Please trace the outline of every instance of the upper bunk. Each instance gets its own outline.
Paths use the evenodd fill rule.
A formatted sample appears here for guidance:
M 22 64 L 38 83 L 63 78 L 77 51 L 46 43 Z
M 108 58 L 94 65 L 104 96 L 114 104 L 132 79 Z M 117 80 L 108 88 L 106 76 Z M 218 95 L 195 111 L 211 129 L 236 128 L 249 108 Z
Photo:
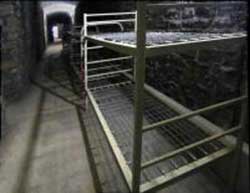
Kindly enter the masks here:
M 170 51 L 179 51 L 182 49 L 190 49 L 192 48 L 197 49 L 197 47 L 201 48 L 205 48 L 209 46 L 213 46 L 217 44 L 221 44 L 223 42 L 227 41 L 231 41 L 232 43 L 236 43 L 243 40 L 247 37 L 246 33 L 242 32 L 230 33 L 207 33 L 185 32 L 146 32 L 146 56 L 154 56 L 163 54 Z M 102 45 L 115 51 L 119 51 L 125 54 L 129 54 L 134 55 L 136 47 L 136 36 L 135 32 L 118 32 L 114 33 L 108 33 L 98 34 L 86 36 L 86 39 L 92 42 L 97 44 Z
M 146 35 L 146 40 L 145 51 L 146 57 L 148 57 L 165 54 L 165 53 L 173 51 L 179 51 L 189 49 L 206 48 L 209 46 L 213 46 L 222 44 L 224 42 L 230 42 L 232 44 L 244 42 L 246 39 L 247 35 L 246 31 L 242 30 L 231 32 L 215 32 L 207 30 L 201 30 L 200 32 L 194 31 L 182 31 L 177 29 L 176 31 L 162 30 L 149 30 L 145 31 Z M 97 33 L 85 33 L 84 38 L 90 42 L 109 48 L 109 49 L 133 56 L 136 54 L 136 30 L 141 28 L 137 23 L 137 11 L 133 12 L 108 13 L 94 14 L 84 14 L 85 22 L 83 31 L 87 31 L 88 27 L 92 26 L 109 25 L 115 24 L 124 25 L 129 23 L 135 26 L 133 31 L 124 31 L 123 27 L 120 28 L 123 29 L 119 32 Z M 185 7 L 222 6 L 226 2 L 214 3 L 208 2 L 204 3 L 198 2 L 200 3 L 179 3 L 157 4 L 148 4 L 149 10 L 153 6 L 162 8 L 168 8 L 168 9 L 178 7 L 184 8 Z M 227 2 L 227 6 L 234 6 L 240 4 L 244 4 L 244 2 Z M 109 19 L 113 17 L 116 19 Z M 156 18 L 152 18 L 153 21 Z M 87 21 L 90 19 L 92 21 Z

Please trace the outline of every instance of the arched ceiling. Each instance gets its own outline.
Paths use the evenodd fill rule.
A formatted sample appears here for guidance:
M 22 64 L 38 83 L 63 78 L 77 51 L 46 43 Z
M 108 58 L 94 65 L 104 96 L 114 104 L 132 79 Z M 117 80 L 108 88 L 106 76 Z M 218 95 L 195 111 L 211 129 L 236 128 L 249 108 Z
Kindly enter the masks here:
M 61 23 L 68 24 L 72 24 L 71 18 L 70 17 L 67 13 L 63 12 L 57 12 L 55 13 L 49 14 L 47 17 L 48 23 Z
M 77 2 L 59 1 L 45 1 L 41 3 L 42 9 L 43 7 L 44 16 L 46 17 L 53 14 L 58 13 L 63 13 L 67 14 L 71 17 L 72 23 L 74 23 L 75 7 L 76 9 Z

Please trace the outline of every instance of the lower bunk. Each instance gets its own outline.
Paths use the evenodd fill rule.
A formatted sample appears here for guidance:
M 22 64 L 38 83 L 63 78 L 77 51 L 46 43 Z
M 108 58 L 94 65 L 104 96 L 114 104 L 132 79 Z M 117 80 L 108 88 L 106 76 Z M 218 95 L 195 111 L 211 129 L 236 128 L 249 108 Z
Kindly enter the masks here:
M 124 176 L 124 169 L 121 167 L 119 159 L 113 154 L 114 148 L 107 140 L 107 136 L 112 135 L 112 139 L 116 146 L 116 151 L 120 152 L 124 162 L 127 166 L 129 170 L 132 170 L 133 138 L 134 108 L 134 85 L 132 82 L 125 84 L 112 84 L 108 87 L 96 87 L 97 89 L 88 90 L 89 99 L 86 111 L 84 115 L 85 131 L 88 138 L 90 151 L 93 157 L 93 164 L 97 170 L 100 186 L 103 192 L 130 192 L 128 177 Z M 187 176 L 184 174 L 191 174 L 191 172 L 231 153 L 232 147 L 228 146 L 219 139 L 216 139 L 179 154 L 157 164 L 143 168 L 141 175 L 141 192 L 150 192 L 152 188 L 157 187 L 164 179 L 168 185 L 160 192 L 187 192 L 212 193 L 221 192 L 224 183 L 208 168 L 206 168 Z M 200 128 L 188 120 L 182 120 L 148 132 L 143 135 L 142 156 L 142 163 L 146 163 L 155 158 L 160 156 L 165 153 L 190 145 L 205 138 L 209 137 L 209 133 Z M 145 92 L 144 106 L 144 125 L 146 125 L 177 116 L 177 112 Z M 107 130 L 103 132 L 103 125 L 101 119 L 103 119 L 106 123 L 110 133 L 107 135 Z M 97 109 L 103 118 L 98 117 Z M 172 183 L 177 179 L 181 179 L 176 183 Z M 186 178 L 179 178 L 184 176 Z

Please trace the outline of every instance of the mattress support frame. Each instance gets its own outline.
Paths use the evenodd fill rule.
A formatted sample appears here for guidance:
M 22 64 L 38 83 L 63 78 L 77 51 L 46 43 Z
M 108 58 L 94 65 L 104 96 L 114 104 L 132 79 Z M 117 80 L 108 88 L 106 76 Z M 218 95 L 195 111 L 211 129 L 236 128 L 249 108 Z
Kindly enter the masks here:
M 226 41 L 238 41 L 245 40 L 246 36 L 245 34 L 239 34 L 236 36 L 222 37 L 206 40 L 199 40 L 182 43 L 176 43 L 157 46 L 145 46 L 146 42 L 145 10 L 146 2 L 138 1 L 137 4 L 137 12 L 114 13 L 90 14 L 84 14 L 84 31 L 82 41 L 84 45 L 85 81 L 86 79 L 85 87 L 89 99 L 92 105 L 115 157 L 122 173 L 129 188 L 134 193 L 154 191 L 164 187 L 166 185 L 179 179 L 214 161 L 227 155 L 233 151 L 237 147 L 242 146 L 243 140 L 240 136 L 235 144 L 231 144 L 226 140 L 221 140 L 227 147 L 179 168 L 168 174 L 160 176 L 143 184 L 140 183 L 141 170 L 151 166 L 164 160 L 198 146 L 234 133 L 239 132 L 240 134 L 244 133 L 245 127 L 245 122 L 243 121 L 237 126 L 222 132 L 213 133 L 213 135 L 184 147 L 178 149 L 145 163 L 141 163 L 142 145 L 142 136 L 144 132 L 169 123 L 172 122 L 182 120 L 193 120 L 198 117 L 201 113 L 210 112 L 213 110 L 237 103 L 241 103 L 243 105 L 247 102 L 248 96 L 246 95 L 190 112 L 158 123 L 147 126 L 143 126 L 143 100 L 144 90 L 148 91 L 150 94 L 150 89 L 144 89 L 145 86 L 145 59 L 148 57 L 158 55 L 177 50 L 190 48 L 205 47 Z M 91 90 L 95 90 L 88 87 L 87 62 L 88 41 L 101 46 L 108 48 L 135 58 L 135 77 L 131 79 L 135 80 L 135 112 L 133 154 L 133 166 L 131 171 L 112 133 L 110 128 L 101 111 L 93 95 Z M 136 45 L 132 45 L 118 42 L 113 42 L 97 38 L 92 36 L 88 36 L 87 31 L 88 22 L 87 19 L 88 16 L 96 17 L 100 16 L 121 15 L 129 15 L 133 14 L 137 17 L 131 22 L 135 22 L 136 37 L 137 37 Z M 105 22 L 90 23 L 91 26 L 95 24 L 99 25 L 100 24 L 106 25 L 109 21 Z M 121 71 L 120 74 L 126 74 L 127 71 Z M 158 95 L 156 93 L 156 98 L 162 101 Z M 111 19 L 110 24 L 115 23 Z M 121 84 L 115 84 L 112 86 L 118 86 Z M 244 111 L 241 116 L 245 116 Z

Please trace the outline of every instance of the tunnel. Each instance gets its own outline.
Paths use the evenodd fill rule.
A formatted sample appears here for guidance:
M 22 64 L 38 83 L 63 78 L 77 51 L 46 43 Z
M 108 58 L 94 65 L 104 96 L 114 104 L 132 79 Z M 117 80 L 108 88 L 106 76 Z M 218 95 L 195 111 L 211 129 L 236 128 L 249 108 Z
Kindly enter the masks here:
M 246 1 L 139 1 L 131 0 L 115 1 L 75 0 L 27 1 L 0 1 L 0 35 L 1 89 L 0 168 L 0 193 L 150 193 L 249 193 L 249 149 L 248 86 L 248 63 L 247 28 L 249 16 Z
M 71 17 L 66 13 L 62 13 L 64 12 L 60 13 L 54 13 L 47 16 L 47 30 L 48 42 L 50 43 L 54 42 L 53 37 L 53 27 L 55 26 L 59 27 L 58 38 L 62 39 L 63 37 L 63 32 L 66 31 L 70 31 L 71 28 L 73 24 L 72 23 Z

